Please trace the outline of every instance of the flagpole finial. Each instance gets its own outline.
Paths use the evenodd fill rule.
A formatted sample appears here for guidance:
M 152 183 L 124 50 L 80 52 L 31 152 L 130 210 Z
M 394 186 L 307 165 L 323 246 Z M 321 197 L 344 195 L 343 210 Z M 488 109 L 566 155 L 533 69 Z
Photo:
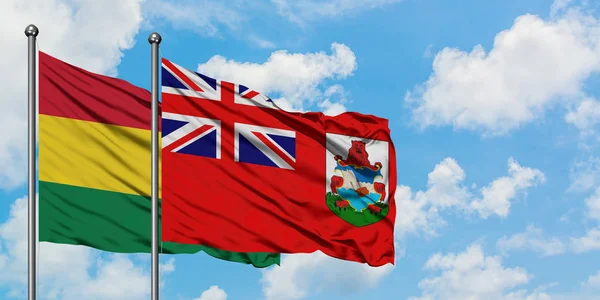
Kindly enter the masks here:
M 148 39 L 149 43 L 152 44 L 160 44 L 162 40 L 162 39 L 159 33 L 154 32 L 152 33 L 151 33 Z
M 38 29 L 35 25 L 31 24 L 27 26 L 25 30 L 25 34 L 27 37 L 32 36 L 37 37 L 38 33 L 39 35 L 39 31 Z

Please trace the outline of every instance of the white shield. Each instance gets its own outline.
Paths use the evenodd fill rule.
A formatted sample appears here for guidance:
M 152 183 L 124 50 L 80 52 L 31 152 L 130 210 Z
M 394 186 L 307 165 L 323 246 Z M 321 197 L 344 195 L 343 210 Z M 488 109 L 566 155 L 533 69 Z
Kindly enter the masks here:
M 389 194 L 389 147 L 387 141 L 375 140 L 338 134 L 326 133 L 326 193 L 332 192 L 331 181 L 332 176 L 341 176 L 344 180 L 344 187 L 356 189 L 363 187 L 372 192 L 374 182 L 384 183 L 385 187 L 385 198 L 381 199 L 381 202 L 388 204 Z M 338 165 L 335 159 L 335 155 L 340 155 L 343 160 L 347 158 L 353 141 L 360 141 L 365 143 L 365 149 L 368 154 L 369 165 L 374 165 L 378 162 L 382 164 L 381 173 L 382 176 L 375 177 L 373 182 L 360 182 L 366 180 L 360 180 L 351 172 L 345 172 L 335 169 Z

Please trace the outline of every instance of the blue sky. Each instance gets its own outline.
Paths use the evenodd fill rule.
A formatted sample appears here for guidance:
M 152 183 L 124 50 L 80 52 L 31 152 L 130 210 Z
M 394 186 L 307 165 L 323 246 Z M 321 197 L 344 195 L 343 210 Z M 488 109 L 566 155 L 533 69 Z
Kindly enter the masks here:
M 600 11 L 594 1 L 549 1 L 333 0 L 296 2 L 289 0 L 253 1 L 234 0 L 226 5 L 218 1 L 108 0 L 103 3 L 82 3 L 62 0 L 16 5 L 21 1 L 11 0 L 0 3 L 2 39 L 15 47 L 2 47 L 3 70 L 15 70 L 0 75 L 0 86 L 4 91 L 0 124 L 7 134 L 0 144 L 0 290 L 1 298 L 23 297 L 26 286 L 26 202 L 16 200 L 26 196 L 25 167 L 26 137 L 26 40 L 22 30 L 31 22 L 40 27 L 39 49 L 95 72 L 115 76 L 149 89 L 150 49 L 146 38 L 153 30 L 162 34 L 161 55 L 178 64 L 220 78 L 233 80 L 268 94 L 286 108 L 334 113 L 348 110 L 388 117 L 397 155 L 398 177 L 396 235 L 397 265 L 374 269 L 355 263 L 335 260 L 320 254 L 284 255 L 281 266 L 264 270 L 218 260 L 203 254 L 160 257 L 164 272 L 161 299 L 589 299 L 600 298 L 600 139 L 596 132 L 600 119 L 598 76 L 600 69 Z M 82 247 L 42 244 L 40 248 L 40 296 L 44 299 L 149 299 L 149 255 L 113 255 Z

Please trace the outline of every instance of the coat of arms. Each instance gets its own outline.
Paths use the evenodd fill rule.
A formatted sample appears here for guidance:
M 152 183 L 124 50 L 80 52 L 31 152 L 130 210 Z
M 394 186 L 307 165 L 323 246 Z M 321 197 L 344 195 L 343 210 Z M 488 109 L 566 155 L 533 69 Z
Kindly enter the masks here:
M 333 172 L 328 169 L 328 191 L 326 197 L 327 206 L 339 217 L 356 226 L 366 226 L 379 221 L 387 216 L 389 210 L 386 191 L 387 174 L 384 174 L 384 167 L 388 167 L 386 153 L 377 153 L 383 155 L 384 163 L 378 160 L 371 163 L 366 142 L 362 139 L 350 139 L 350 145 L 341 153 L 335 153 L 336 149 L 340 152 L 341 146 L 339 142 L 348 142 L 338 139 L 337 144 L 328 149 L 333 156 L 334 163 Z M 376 144 L 372 147 L 387 151 L 387 144 L 377 148 L 377 141 L 372 141 Z M 328 168 L 332 167 L 330 162 Z

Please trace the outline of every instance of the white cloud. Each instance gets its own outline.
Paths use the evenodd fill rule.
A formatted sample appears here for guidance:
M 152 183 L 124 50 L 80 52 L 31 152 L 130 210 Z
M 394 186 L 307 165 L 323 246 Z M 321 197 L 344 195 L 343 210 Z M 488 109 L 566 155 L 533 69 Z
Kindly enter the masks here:
M 543 291 L 535 291 L 531 293 L 527 293 L 529 292 L 525 290 L 520 290 L 518 291 L 509 293 L 502 298 L 502 300 L 549 300 L 554 299 L 559 300 L 554 297 L 554 296 L 547 293 Z M 575 299 L 582 300 L 584 299 L 578 298 L 572 298 Z
M 409 186 L 399 186 L 396 193 L 396 200 L 398 211 L 402 211 L 402 218 L 397 219 L 395 234 L 400 238 L 410 233 L 422 232 L 428 235 L 436 235 L 436 229 L 445 225 L 445 221 L 438 214 L 445 210 L 454 210 L 468 214 L 477 213 L 482 218 L 487 218 L 491 215 L 496 215 L 500 217 L 506 217 L 510 211 L 510 207 L 518 192 L 522 192 L 540 182 L 544 182 L 544 174 L 539 170 L 520 166 L 512 157 L 508 159 L 508 176 L 501 177 L 494 180 L 487 186 L 479 189 L 471 188 L 464 184 L 465 172 L 453 158 L 444 158 L 428 176 L 427 190 L 413 193 Z
M 550 14 L 551 16 L 555 16 L 560 13 L 563 12 L 564 12 L 565 9 L 568 9 L 569 5 L 571 4 L 573 0 L 555 0 L 552 4 L 550 10 Z
M 409 298 L 413 300 L 438 299 L 445 299 L 449 300 L 460 299 L 550 299 L 539 292 L 528 295 L 524 290 L 513 292 L 514 288 L 527 284 L 534 277 L 521 267 L 512 268 L 503 266 L 501 258 L 497 256 L 485 256 L 481 246 L 477 244 L 469 245 L 465 251 L 457 254 L 451 253 L 444 255 L 437 253 L 431 256 L 425 264 L 424 269 L 441 272 L 436 276 L 429 277 L 419 281 L 419 287 L 422 291 L 422 296 Z
M 250 35 L 248 38 L 250 42 L 251 42 L 260 48 L 267 49 L 277 48 L 275 47 L 277 46 L 273 42 L 260 37 L 256 35 Z
M 562 241 L 555 237 L 545 237 L 541 228 L 529 225 L 525 232 L 515 234 L 509 237 L 504 236 L 498 240 L 496 244 L 500 251 L 505 252 L 516 250 L 528 250 L 536 252 L 544 256 L 551 256 L 565 253 L 566 247 Z
M 428 45 L 424 52 L 423 56 L 426 58 L 428 58 L 432 56 L 433 55 L 432 50 L 433 48 L 433 44 L 429 44 L 431 45 Z
M 590 157 L 586 160 L 575 161 L 572 166 L 570 170 L 570 174 L 571 184 L 568 190 L 571 191 L 587 191 L 592 189 L 598 185 L 600 185 L 600 157 Z
M 545 111 L 557 104 L 568 104 L 584 98 L 582 85 L 594 73 L 600 70 L 600 22 L 595 18 L 586 14 L 581 10 L 565 6 L 567 2 L 562 1 L 555 3 L 553 16 L 546 21 L 538 16 L 528 14 L 517 17 L 512 27 L 497 34 L 494 40 L 493 48 L 487 53 L 481 45 L 476 45 L 470 53 L 454 48 L 445 48 L 437 54 L 433 63 L 433 72 L 427 81 L 407 94 L 406 101 L 413 106 L 413 120 L 423 128 L 431 126 L 451 125 L 456 129 L 480 131 L 486 136 L 505 134 L 544 115 Z
M 346 112 L 346 108 L 345 105 L 347 101 L 345 92 L 343 86 L 339 85 L 332 85 L 324 92 L 323 96 L 326 97 L 318 106 L 325 115 L 334 116 Z
M 464 171 L 453 158 L 446 158 L 435 166 L 434 170 L 428 174 L 427 191 L 417 191 L 414 195 L 409 186 L 399 186 L 396 191 L 396 196 L 397 210 L 402 212 L 402 217 L 396 219 L 395 236 L 399 239 L 410 233 L 416 233 L 420 231 L 431 236 L 436 235 L 436 229 L 441 226 L 445 225 L 445 221 L 439 217 L 439 211 L 446 209 L 455 208 L 459 209 L 465 206 L 470 196 L 468 189 L 461 184 L 465 177 Z
M 515 198 L 516 194 L 538 184 L 545 182 L 545 176 L 540 170 L 520 166 L 512 157 L 508 162 L 508 170 L 509 176 L 502 177 L 495 180 L 488 186 L 481 189 L 483 197 L 470 203 L 470 209 L 477 211 L 482 218 L 486 218 L 493 214 L 503 217 L 508 216 L 511 204 L 510 200 Z
M 595 193 L 588 197 L 585 201 L 585 202 L 587 209 L 586 215 L 591 219 L 598 221 L 600 224 L 600 187 L 596 188 Z
M 596 250 L 600 250 L 600 229 L 594 228 L 587 231 L 586 235 L 581 237 L 575 238 L 571 238 L 571 247 L 575 253 L 582 253 L 591 251 Z
M 597 290 L 600 291 L 600 271 L 599 271 L 594 275 L 590 275 L 588 279 L 584 282 L 582 284 L 583 287 L 589 289 Z
M 161 274 L 164 273 L 171 273 L 175 271 L 175 263 L 174 265 L 175 260 L 174 258 L 170 258 L 168 261 L 159 265 L 159 271 Z
M 445 221 L 439 217 L 438 209 L 431 205 L 428 198 L 423 196 L 417 197 L 412 194 L 410 187 L 406 186 L 399 186 L 396 190 L 395 198 L 398 212 L 402 212 L 401 217 L 396 218 L 394 235 L 397 239 L 401 239 L 410 234 L 417 234 L 421 232 L 428 236 L 433 236 L 437 235 L 437 229 L 445 225 Z M 419 191 L 416 195 L 419 195 L 424 192 Z
M 321 109 L 325 115 L 334 116 L 346 112 L 346 108 L 343 104 L 339 103 L 333 103 L 328 99 L 326 99 L 318 105 Z
M 211 287 L 203 292 L 199 298 L 195 298 L 194 300 L 227 300 L 227 295 L 225 291 L 217 286 L 211 286 Z
M 326 17 L 337 17 L 341 15 L 369 9 L 379 8 L 383 6 L 399 2 L 402 0 L 306 0 L 302 1 L 288 0 L 271 0 L 276 6 L 280 14 L 287 17 L 291 21 L 300 25 L 304 25 L 306 21 L 317 20 Z
M 130 256 L 122 254 L 113 254 L 105 256 L 101 252 L 88 247 L 71 245 L 56 244 L 43 242 L 38 244 L 39 257 L 38 268 L 38 284 L 40 297 L 68 300 L 73 299 L 148 299 L 150 291 L 149 268 L 145 265 L 141 265 L 134 263 Z M 27 197 L 17 199 L 12 205 L 8 220 L 0 225 L 0 286 L 7 286 L 13 295 L 24 295 L 27 284 Z M 161 279 L 174 270 L 174 260 L 170 259 L 165 264 L 161 264 Z
M 576 109 L 572 110 L 565 115 L 565 121 L 577 127 L 581 131 L 584 136 L 588 136 L 594 133 L 594 127 L 600 123 L 600 102 L 591 98 L 587 98 L 580 103 L 579 103 Z
M 443 161 L 436 165 L 433 171 L 428 174 L 428 189 L 425 194 L 432 206 L 443 209 L 455 206 L 464 206 L 470 196 L 468 189 L 460 184 L 465 180 L 465 172 L 453 158 L 445 158 Z
M 282 50 L 273 52 L 269 58 L 263 63 L 243 63 L 229 60 L 222 56 L 215 55 L 206 62 L 198 66 L 198 71 L 209 76 L 242 84 L 259 92 L 269 95 L 279 104 L 283 102 L 297 110 L 302 110 L 305 104 L 311 105 L 320 100 L 324 102 L 326 98 L 339 93 L 340 89 L 335 85 L 327 87 L 326 92 L 322 91 L 323 80 L 342 79 L 352 75 L 357 66 L 355 55 L 348 46 L 334 42 L 331 46 L 331 55 L 322 52 L 308 53 L 291 53 Z M 344 105 L 340 102 L 325 104 L 328 108 L 336 104 Z M 276 99 L 273 94 L 281 95 L 281 99 Z M 333 112 L 340 111 L 339 105 Z
M 219 26 L 224 26 L 228 29 L 232 30 L 239 29 L 246 20 L 246 14 L 240 13 L 240 1 L 231 1 L 225 2 L 201 0 L 181 0 L 175 1 L 153 0 L 148 0 L 144 7 L 144 15 L 153 21 L 166 21 L 173 25 L 176 29 L 190 29 L 199 34 L 209 36 L 220 36 L 220 31 Z
M 61 286 L 65 286 L 57 294 L 62 294 L 62 299 L 146 299 L 149 297 L 150 283 L 146 271 L 139 266 L 134 265 L 132 261 L 126 257 L 121 255 L 116 255 L 108 261 L 98 259 L 97 266 L 98 271 L 85 277 L 83 282 L 77 282 L 75 285 L 71 283 L 67 284 L 60 282 L 54 283 L 52 288 L 57 289 Z M 55 276 L 68 271 L 64 269 Z M 57 253 L 63 255 L 65 253 Z
M 371 267 L 366 264 L 345 261 L 330 257 L 318 251 L 311 254 L 282 255 L 281 266 L 277 266 L 262 271 L 262 278 L 263 292 L 267 300 L 284 300 L 301 299 L 309 296 L 311 291 L 315 294 L 325 291 L 334 291 L 344 293 L 352 293 L 376 286 L 381 279 L 393 271 L 394 266 L 390 264 L 379 267 Z
M 581 253 L 600 250 L 600 227 L 589 229 L 584 236 L 571 238 L 571 246 L 572 250 L 576 253 Z M 597 187 L 593 193 L 584 201 L 586 206 L 585 216 L 589 219 L 595 221 L 600 225 L 600 187 Z
M 94 72 L 116 75 L 116 67 L 119 63 L 124 50 L 132 47 L 142 19 L 141 10 L 141 0 L 74 1 L 60 0 L 35 0 L 29 1 L 5 0 L 0 2 L 0 38 L 7 47 L 1 47 L 0 54 L 3 58 L 2 68 L 11 72 L 1 72 L 0 77 L 0 88 L 3 92 L 3 96 L 0 100 L 0 127 L 5 129 L 0 145 L 0 188 L 12 188 L 24 183 L 26 175 L 27 121 L 26 117 L 27 103 L 27 39 L 24 34 L 25 27 L 32 22 L 41 30 L 38 39 L 39 49 L 56 57 Z
M 253 20 L 257 16 L 271 18 L 275 13 L 284 16 L 291 22 L 301 26 L 305 26 L 305 22 L 326 17 L 335 17 L 347 13 L 360 12 L 367 8 L 371 9 L 397 2 L 402 0 L 307 0 L 303 1 L 273 0 L 269 2 L 253 1 L 251 6 L 247 0 L 229 0 L 225 2 L 210 0 L 148 0 L 143 7 L 144 15 L 149 19 L 143 24 L 151 29 L 158 22 L 166 21 L 177 29 L 184 29 L 192 31 L 203 36 L 223 38 L 225 33 L 233 34 L 236 38 L 242 39 L 260 48 L 269 49 L 277 47 L 273 42 L 260 36 L 254 31 Z
M 191 31 L 201 36 L 222 39 L 228 36 L 232 35 L 239 39 L 244 40 L 260 48 L 267 49 L 276 48 L 275 44 L 253 32 L 252 19 L 254 15 L 263 16 L 273 10 L 272 6 L 267 7 L 268 3 L 254 2 L 250 5 L 246 0 L 230 0 L 226 1 L 202 0 L 147 0 L 143 7 L 144 15 L 146 19 L 144 23 L 145 28 L 159 27 L 159 23 L 166 22 L 178 29 Z

